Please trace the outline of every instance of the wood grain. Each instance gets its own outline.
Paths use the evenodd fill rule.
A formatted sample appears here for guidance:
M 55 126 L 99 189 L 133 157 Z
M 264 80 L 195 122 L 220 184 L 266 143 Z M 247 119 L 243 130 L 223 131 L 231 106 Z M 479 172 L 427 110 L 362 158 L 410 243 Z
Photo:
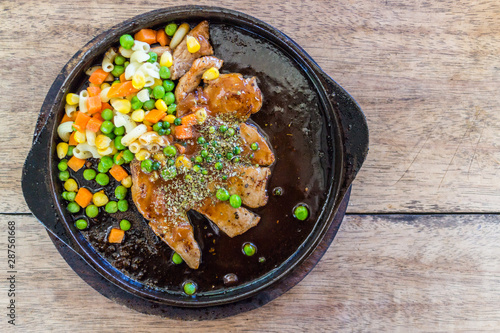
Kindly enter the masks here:
M 18 330 L 23 331 L 42 331 L 64 332 L 70 326 L 74 332 L 122 332 L 153 331 L 166 329 L 170 332 L 189 330 L 193 332 L 220 331 L 262 331 L 277 332 L 310 331 L 368 331 L 405 331 L 447 332 L 454 331 L 497 331 L 500 324 L 500 258 L 498 244 L 500 236 L 500 217 L 495 215 L 437 216 L 352 216 L 347 216 L 336 239 L 324 257 L 312 272 L 298 285 L 284 295 L 259 309 L 222 320 L 201 322 L 184 322 L 155 317 L 146 316 L 111 302 L 81 280 L 68 266 L 51 243 L 42 226 L 33 218 L 26 216 L 0 216 L 0 224 L 12 219 L 17 222 L 18 252 Z M 0 284 L 0 296 L 6 293 L 6 284 Z M 3 228 L 0 234 L 1 242 L 7 237 Z
M 378 0 L 357 2 L 348 0 L 307 2 L 301 1 L 271 2 L 221 1 L 216 4 L 245 12 L 276 26 L 302 45 L 321 66 L 359 101 L 367 116 L 371 133 L 371 151 L 353 189 L 349 212 L 497 212 L 500 201 L 500 183 L 497 176 L 500 170 L 500 89 L 499 24 L 500 3 L 494 1 L 414 2 Z M 0 206 L 0 212 L 27 212 L 20 189 L 21 166 L 30 146 L 30 138 L 39 109 L 52 81 L 69 58 L 84 44 L 99 33 L 130 17 L 159 7 L 180 4 L 172 1 L 123 1 L 119 3 L 109 1 L 70 3 L 26 0 L 2 3 L 0 26 L 0 56 L 7 61 L 0 62 L 0 97 L 3 103 L 0 137 L 0 191 L 4 194 Z M 183 3 L 212 4 L 208 1 L 188 1 Z

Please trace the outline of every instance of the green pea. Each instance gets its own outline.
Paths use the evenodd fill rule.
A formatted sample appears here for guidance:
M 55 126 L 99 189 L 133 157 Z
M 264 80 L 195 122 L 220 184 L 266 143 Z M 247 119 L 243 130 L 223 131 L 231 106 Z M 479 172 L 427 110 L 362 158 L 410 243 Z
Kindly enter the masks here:
M 159 170 L 161 166 L 161 163 L 159 161 L 155 161 L 154 163 L 153 161 L 152 169 L 155 170 Z
M 115 213 L 118 211 L 118 206 L 116 201 L 109 201 L 105 206 L 105 211 L 110 214 Z
M 219 127 L 219 131 L 222 133 L 226 132 L 228 128 L 226 125 L 222 125 Z
M 188 295 L 192 295 L 195 294 L 196 290 L 197 290 L 197 286 L 194 282 L 188 281 L 183 284 L 183 288 L 184 292 Z
M 150 57 L 147 61 L 151 63 L 155 63 L 157 60 L 157 54 L 154 52 L 149 52 L 148 54 Z
M 129 208 L 128 203 L 126 200 L 119 200 L 118 203 L 118 210 L 121 212 L 126 212 L 128 209 Z
M 123 136 L 125 134 L 125 130 L 124 126 L 119 126 L 121 127 L 115 127 L 113 131 L 113 133 L 117 136 Z
M 123 151 L 123 157 L 126 163 L 129 163 L 134 159 L 135 155 L 136 154 L 134 154 L 129 150 L 127 149 Z
M 126 149 L 126 146 L 123 145 L 121 141 L 123 137 L 122 135 L 119 135 L 115 137 L 114 142 L 115 148 L 118 150 L 122 150 Z
M 120 200 L 125 199 L 127 192 L 127 188 L 121 185 L 120 185 L 115 188 L 115 197 Z
M 109 121 L 112 119 L 113 119 L 113 114 L 112 110 L 108 109 L 106 109 L 102 111 L 101 115 L 104 120 Z
M 163 86 L 155 86 L 153 90 L 153 97 L 156 99 L 160 99 L 164 97 L 165 93 L 165 88 L 164 90 Z
M 240 158 L 238 157 L 234 158 L 233 161 L 234 163 L 238 163 L 240 160 Z
M 201 173 L 204 175 L 207 175 L 208 173 L 209 172 L 205 169 L 202 169 Z
M 174 125 L 179 126 L 182 124 L 182 119 L 180 118 L 175 118 L 174 123 Z
M 173 159 L 168 159 L 167 162 L 168 167 L 169 166 L 173 166 L 175 164 L 175 160 Z
M 163 151 L 166 156 L 172 157 L 176 155 L 177 151 L 175 146 L 171 145 L 164 147 Z
M 63 191 L 65 192 L 62 192 L 61 197 L 65 200 L 69 200 L 67 198 L 67 194 L 71 192 Z
M 134 96 L 131 101 L 131 105 L 132 109 L 137 110 L 142 108 L 143 106 L 143 102 L 141 102 L 137 96 Z
M 181 264 L 183 261 L 182 257 L 177 253 L 175 251 L 172 256 L 172 262 L 177 265 Z
M 127 68 L 130 63 L 129 61 L 125 61 L 123 65 L 124 65 L 125 68 Z
M 74 201 L 75 197 L 76 197 L 76 193 L 74 192 L 68 192 L 66 191 L 62 193 L 63 200 L 64 199 L 68 201 Z
M 169 105 L 168 105 L 167 109 L 167 113 L 170 115 L 171 114 L 175 114 L 176 112 L 177 104 L 173 103 Z
M 76 228 L 80 230 L 83 230 L 87 228 L 88 226 L 88 222 L 84 219 L 78 219 L 75 223 Z
M 100 129 L 102 133 L 107 134 L 113 133 L 112 132 L 114 128 L 114 124 L 111 121 L 107 120 L 105 120 L 101 125 Z
M 108 137 L 112 140 L 114 140 L 116 136 L 112 131 L 111 133 L 105 134 L 104 135 Z
M 223 168 L 223 163 L 219 162 L 215 163 L 215 169 L 218 170 L 222 170 Z
M 171 73 L 168 67 L 164 66 L 163 65 L 160 69 L 159 74 L 160 78 L 165 79 L 169 79 L 171 75 Z
M 222 178 L 223 181 L 226 181 L 228 177 L 226 176 L 228 175 L 223 175 Z
M 243 253 L 247 256 L 252 256 L 256 253 L 257 249 L 255 245 L 251 243 L 247 242 L 248 243 L 244 243 L 243 248 L 242 247 Z
M 124 66 L 119 65 L 115 65 L 111 73 L 114 77 L 118 77 L 124 73 L 125 71 L 125 70 Z
M 307 219 L 309 215 L 308 208 L 302 205 L 298 205 L 294 210 L 293 214 L 295 218 L 302 221 Z
M 172 105 L 175 101 L 175 97 L 174 93 L 170 92 L 166 92 L 163 98 L 163 99 L 167 105 Z
M 108 156 L 104 156 L 101 158 L 101 162 L 106 169 L 110 169 L 113 165 L 114 164 L 112 158 Z
M 122 55 L 118 55 L 116 56 L 114 61 L 116 65 L 123 65 L 125 63 L 126 59 Z
M 198 136 L 197 142 L 200 144 L 202 144 L 206 142 L 205 138 L 201 136 L 199 138 Z
M 224 188 L 219 188 L 216 193 L 217 200 L 218 199 L 222 201 L 227 201 L 230 197 L 229 192 Z
M 130 230 L 131 226 L 131 223 L 127 220 L 124 219 L 120 221 L 120 229 L 121 229 L 125 231 L 126 231 Z
M 145 172 L 146 172 L 150 173 L 152 170 L 152 166 L 153 162 L 151 160 L 147 159 L 148 160 L 143 160 L 141 163 L 141 169 Z
M 125 34 L 120 37 L 120 44 L 123 48 L 127 49 L 131 49 L 133 47 L 134 43 L 134 39 L 131 35 L 127 34 Z
M 109 170 L 110 169 L 106 167 L 104 163 L 103 164 L 101 160 L 98 164 L 98 168 L 97 166 L 98 172 L 103 173 L 107 173 Z
M 113 156 L 113 160 L 114 164 L 119 165 L 123 165 L 121 164 L 125 163 L 125 161 L 123 157 L 123 154 L 121 153 L 117 153 Z
M 233 128 L 229 128 L 227 132 L 228 137 L 229 136 L 231 136 L 235 135 L 235 129 Z
M 155 108 L 155 101 L 151 99 L 143 103 L 143 108 L 147 110 L 151 110 Z
M 162 129 L 162 127 L 163 123 L 160 121 L 153 125 L 153 130 L 157 132 L 161 129 Z
M 230 205 L 234 208 L 238 208 L 242 205 L 242 201 L 240 196 L 238 195 L 232 194 L 229 199 Z
M 75 202 L 71 202 L 67 205 L 67 209 L 69 212 L 74 214 L 79 212 L 80 210 L 80 206 Z
M 59 178 L 61 181 L 65 181 L 69 179 L 70 177 L 69 171 L 65 170 L 67 171 L 61 171 L 59 174 Z
M 97 172 L 95 170 L 91 169 L 86 169 L 85 171 L 84 169 L 83 175 L 84 179 L 89 180 L 87 181 L 93 180 L 96 176 Z
M 171 126 L 172 125 L 168 122 L 163 122 L 163 126 L 161 126 L 165 129 L 169 129 Z
M 168 36 L 172 36 L 174 35 L 176 31 L 178 26 L 174 23 L 169 23 L 165 28 L 165 32 Z
M 226 157 L 229 161 L 230 160 L 234 157 L 234 154 L 230 152 L 229 151 L 226 155 Z
M 165 135 L 170 135 L 171 133 L 171 129 L 166 129 L 165 131 Z
M 195 162 L 197 163 L 201 163 L 203 162 L 203 158 L 202 157 L 198 155 L 198 156 L 195 157 Z
M 176 166 L 171 166 L 167 168 L 163 168 L 161 172 L 161 176 L 166 180 L 168 180 L 174 178 L 176 175 L 177 177 L 177 171 L 175 167 Z
M 193 171 L 197 173 L 201 171 L 201 169 L 200 165 L 197 165 L 197 164 L 193 166 Z
M 259 144 L 255 142 L 251 144 L 250 148 L 255 151 L 259 149 Z
M 66 159 L 62 159 L 58 164 L 58 169 L 61 171 L 66 171 L 68 168 L 68 163 L 67 165 L 68 161 Z
M 208 155 L 208 151 L 204 149 L 200 151 L 200 154 L 202 158 L 206 158 Z
M 73 149 L 76 147 L 74 146 L 69 146 L 68 149 L 67 156 L 73 156 Z
M 164 80 L 162 86 L 163 84 L 163 86 L 165 90 L 165 91 L 169 92 L 174 90 L 175 86 L 174 82 L 171 80 Z
M 105 186 L 109 184 L 109 176 L 107 174 L 103 173 L 98 173 L 95 179 L 98 184 L 102 186 Z
M 235 155 L 239 155 L 241 152 L 241 148 L 237 146 L 233 148 L 233 152 Z
M 217 141 L 214 140 L 209 143 L 214 147 L 218 147 L 219 145 Z
M 209 129 L 209 133 L 213 134 L 213 132 L 214 134 L 216 130 L 214 126 L 210 126 Z
M 162 128 L 158 130 L 158 134 L 161 135 L 165 135 L 167 131 L 166 129 Z
M 90 218 L 96 218 L 99 212 L 99 208 L 97 206 L 93 205 L 88 205 L 85 210 L 86 215 Z

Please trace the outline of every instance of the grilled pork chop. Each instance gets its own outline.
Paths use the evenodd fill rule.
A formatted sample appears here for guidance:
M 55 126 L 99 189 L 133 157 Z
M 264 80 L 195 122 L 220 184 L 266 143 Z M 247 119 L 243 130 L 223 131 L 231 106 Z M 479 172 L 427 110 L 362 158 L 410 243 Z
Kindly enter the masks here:
M 201 81 L 203 73 L 207 70 L 212 67 L 219 69 L 222 67 L 223 61 L 213 56 L 206 56 L 195 60 L 189 71 L 181 77 L 176 87 L 175 92 L 175 96 L 177 101 L 181 101 L 185 98 L 187 94 L 193 91 L 197 88 Z

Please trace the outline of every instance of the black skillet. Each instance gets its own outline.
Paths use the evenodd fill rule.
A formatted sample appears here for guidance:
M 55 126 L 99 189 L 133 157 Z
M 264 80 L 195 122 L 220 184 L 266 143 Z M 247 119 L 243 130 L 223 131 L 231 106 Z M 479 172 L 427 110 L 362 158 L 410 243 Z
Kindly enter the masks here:
M 279 281 L 309 258 L 324 238 L 343 199 L 366 156 L 368 149 L 368 129 L 363 113 L 352 97 L 326 74 L 319 67 L 295 42 L 274 28 L 250 16 L 234 11 L 221 8 L 198 6 L 181 6 L 152 11 L 124 22 L 98 36 L 75 54 L 55 80 L 43 104 L 32 148 L 24 165 L 22 185 L 26 202 L 33 213 L 48 230 L 77 253 L 102 276 L 125 291 L 148 300 L 181 307 L 205 307 L 235 302 L 251 296 Z M 159 27 L 170 21 L 196 23 L 206 19 L 210 22 L 211 39 L 216 55 L 225 60 L 224 71 L 256 76 L 264 95 L 264 108 L 251 118 L 269 135 L 278 159 L 274 168 L 269 190 L 281 185 L 285 189 L 283 197 L 271 196 L 269 204 L 256 212 L 263 217 L 261 223 L 246 234 L 233 239 L 211 233 L 196 234 L 203 247 L 203 265 L 195 272 L 167 265 L 158 267 L 145 257 L 138 263 L 141 271 L 152 278 L 140 278 L 130 269 L 121 265 L 117 268 L 109 249 L 99 241 L 101 229 L 109 225 L 111 219 L 105 216 L 94 232 L 82 233 L 73 226 L 73 218 L 65 210 L 60 196 L 61 184 L 57 177 L 57 161 L 55 150 L 57 139 L 56 128 L 64 112 L 64 98 L 67 92 L 79 91 L 85 79 L 84 70 L 101 58 L 103 53 L 125 33 L 133 33 L 144 27 Z M 130 237 L 155 247 L 150 255 L 165 259 L 170 252 L 163 243 L 149 239 L 147 226 L 133 207 L 128 218 L 135 221 L 136 232 Z M 237 259 L 236 246 L 246 239 L 258 243 L 259 254 L 265 261 Z M 178 289 L 183 275 L 196 280 L 203 286 L 195 297 L 188 297 Z M 300 224 L 291 216 L 293 206 L 300 202 L 307 204 L 311 212 L 310 218 Z M 233 287 L 224 287 L 218 274 L 225 274 L 237 269 L 241 277 L 240 284 Z M 198 216 L 190 216 L 199 229 L 209 229 L 210 225 Z M 218 255 L 210 257 L 212 246 L 203 246 L 212 240 L 215 244 L 213 248 Z M 231 262 L 230 267 L 218 272 L 225 262 Z M 82 181 L 81 175 L 74 174 L 78 181 Z M 206 287 L 213 282 L 212 290 Z

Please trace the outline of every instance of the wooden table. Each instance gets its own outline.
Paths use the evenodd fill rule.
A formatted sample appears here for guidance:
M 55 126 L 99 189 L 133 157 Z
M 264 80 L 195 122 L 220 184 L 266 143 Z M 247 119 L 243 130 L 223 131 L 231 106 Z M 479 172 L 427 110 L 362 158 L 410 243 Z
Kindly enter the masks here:
M 53 80 L 70 57 L 91 38 L 127 18 L 159 7 L 180 4 L 172 1 L 102 1 L 70 2 L 25 0 L 0 2 L 0 99 L 2 103 L 0 141 L 0 221 L 0 245 L 5 258 L 7 239 L 6 221 L 17 222 L 17 328 L 21 331 L 110 331 L 131 332 L 161 330 L 220 331 L 256 330 L 282 332 L 291 331 L 498 331 L 500 327 L 500 104 L 500 3 L 496 1 L 314 1 L 221 1 L 216 4 L 245 12 L 276 26 L 300 44 L 325 70 L 357 99 L 367 115 L 371 136 L 371 150 L 363 168 L 354 184 L 348 214 L 337 237 L 325 256 L 311 274 L 285 295 L 256 310 L 221 320 L 197 323 L 176 321 L 142 315 L 110 301 L 91 288 L 72 271 L 53 246 L 44 229 L 30 214 L 22 197 L 20 186 L 21 168 L 31 144 L 31 137 L 41 104 Z M 1 331 L 6 327 L 7 284 L 0 283 Z M 2 258 L 0 278 L 5 282 L 6 260 Z M 188 1 L 183 3 L 211 4 L 207 1 Z

